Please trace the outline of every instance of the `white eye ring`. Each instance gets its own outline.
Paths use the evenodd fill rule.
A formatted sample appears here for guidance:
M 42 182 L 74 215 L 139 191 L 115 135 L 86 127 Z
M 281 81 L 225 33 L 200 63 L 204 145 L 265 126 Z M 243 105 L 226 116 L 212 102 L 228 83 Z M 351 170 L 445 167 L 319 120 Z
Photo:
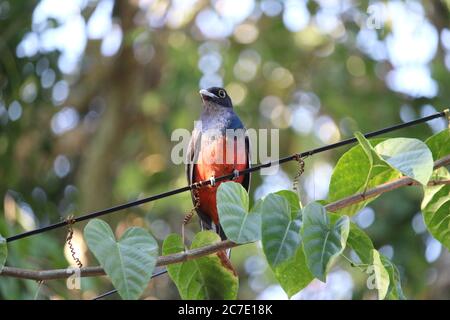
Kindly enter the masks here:
M 220 98 L 225 98 L 226 96 L 226 94 L 224 90 L 219 90 L 218 94 Z

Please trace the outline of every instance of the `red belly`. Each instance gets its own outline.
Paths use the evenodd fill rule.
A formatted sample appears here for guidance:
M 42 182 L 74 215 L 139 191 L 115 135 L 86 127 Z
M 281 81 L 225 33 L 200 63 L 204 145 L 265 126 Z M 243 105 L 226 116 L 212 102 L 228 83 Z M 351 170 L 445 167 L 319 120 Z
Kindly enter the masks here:
M 213 143 L 201 148 L 198 159 L 198 163 L 195 165 L 194 172 L 195 182 L 209 179 L 213 176 L 218 177 L 225 175 L 232 174 L 235 169 L 240 171 L 247 168 L 247 156 L 245 146 L 238 143 L 234 143 L 234 154 L 229 156 L 234 160 L 227 164 L 227 156 L 226 143 L 221 143 L 220 139 L 217 143 Z M 200 204 L 199 208 L 202 212 L 212 218 L 213 222 L 217 225 L 219 223 L 216 198 L 217 189 L 221 182 L 217 182 L 214 187 L 209 185 L 199 189 L 199 196 Z M 239 176 L 235 181 L 242 184 L 245 176 Z M 215 159 L 218 161 L 213 161 L 210 159 Z

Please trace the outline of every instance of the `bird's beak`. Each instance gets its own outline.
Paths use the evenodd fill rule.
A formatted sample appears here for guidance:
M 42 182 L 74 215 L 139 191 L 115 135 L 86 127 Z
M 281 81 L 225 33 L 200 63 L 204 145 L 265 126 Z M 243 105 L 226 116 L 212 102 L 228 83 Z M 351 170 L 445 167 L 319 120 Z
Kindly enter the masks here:
M 214 98 L 219 99 L 217 98 L 219 97 L 214 94 L 210 92 L 205 89 L 201 89 L 199 92 L 199 94 L 203 97 L 207 97 Z

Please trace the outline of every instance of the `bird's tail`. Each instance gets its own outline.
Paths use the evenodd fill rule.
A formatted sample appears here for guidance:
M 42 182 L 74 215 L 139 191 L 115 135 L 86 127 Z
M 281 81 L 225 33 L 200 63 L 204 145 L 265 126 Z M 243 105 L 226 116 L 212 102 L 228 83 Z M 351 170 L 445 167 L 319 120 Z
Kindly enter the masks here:
M 232 271 L 235 276 L 237 276 L 237 273 L 231 262 L 231 249 L 232 248 L 217 252 L 217 254 L 223 266 Z M 228 239 L 223 230 L 223 229 L 220 224 L 216 225 L 212 224 L 216 227 L 215 232 L 220 236 L 222 241 L 226 240 Z
M 210 230 L 216 232 L 220 237 L 222 241 L 226 240 L 228 239 L 222 228 L 220 224 L 216 225 L 214 222 L 213 223 L 209 217 L 205 218 L 203 217 L 205 216 L 201 215 L 200 224 L 202 230 Z
M 214 231 L 218 234 L 219 234 L 220 237 L 222 241 L 226 240 L 228 239 L 221 225 L 215 225 L 214 223 L 212 224 L 214 229 L 215 229 Z
M 229 249 L 223 250 L 217 252 L 217 256 L 218 256 L 223 266 L 231 271 L 235 275 L 237 276 L 237 272 L 231 263 L 230 257 L 231 259 L 231 248 Z M 204 228 L 216 232 L 220 237 L 222 241 L 226 240 L 228 239 L 223 230 L 223 229 L 220 224 L 217 225 L 212 222 L 209 225 L 204 223 L 201 223 L 202 229 Z

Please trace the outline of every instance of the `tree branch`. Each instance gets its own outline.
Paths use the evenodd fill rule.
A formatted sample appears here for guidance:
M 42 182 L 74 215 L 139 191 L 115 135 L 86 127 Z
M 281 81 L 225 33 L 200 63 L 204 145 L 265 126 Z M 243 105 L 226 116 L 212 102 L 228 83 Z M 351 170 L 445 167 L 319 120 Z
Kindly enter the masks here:
M 61 279 L 69 278 L 72 275 L 78 270 L 81 277 L 89 277 L 106 275 L 103 268 L 99 266 L 78 268 L 74 267 L 70 267 L 65 269 L 41 270 L 31 270 L 5 266 L 0 273 L 0 276 L 6 276 L 24 279 L 36 280 L 37 281 Z M 219 251 L 228 249 L 239 245 L 229 240 L 225 240 L 211 245 L 182 252 L 165 256 L 160 256 L 157 261 L 156 266 L 159 267 L 182 262 L 198 258 Z
M 363 193 L 359 193 L 328 204 L 324 207 L 329 211 L 334 212 L 343 208 L 379 195 L 386 192 L 406 186 L 418 185 L 420 184 L 408 177 L 403 177 L 378 186 Z M 235 247 L 240 245 L 229 240 L 225 240 L 211 245 L 165 256 L 160 256 L 157 261 L 156 266 L 165 266 L 198 258 L 223 250 Z M 5 266 L 0 273 L 0 276 L 4 276 L 41 281 L 46 280 L 63 279 L 68 278 L 75 273 L 76 268 L 59 269 L 49 270 L 31 270 Z M 98 265 L 93 267 L 85 267 L 78 270 L 81 277 L 89 277 L 106 275 L 103 268 Z M 434 162 L 434 170 L 444 166 L 450 165 L 450 155 L 449 155 Z M 450 180 L 435 180 L 428 183 L 429 186 L 433 186 L 446 184 L 450 184 Z

